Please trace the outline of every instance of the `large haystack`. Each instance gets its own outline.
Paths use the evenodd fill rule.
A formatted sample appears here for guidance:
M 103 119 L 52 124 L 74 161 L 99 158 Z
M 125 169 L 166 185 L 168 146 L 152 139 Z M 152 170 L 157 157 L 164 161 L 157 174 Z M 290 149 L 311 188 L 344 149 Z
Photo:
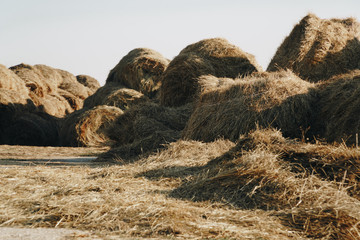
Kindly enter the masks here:
M 97 90 L 93 95 L 84 100 L 84 108 L 91 108 L 99 105 L 103 105 L 114 106 L 124 110 L 128 109 L 132 106 L 146 101 L 149 99 L 145 95 L 133 89 L 125 88 L 115 83 L 107 83 L 102 87 Z
M 184 128 L 193 108 L 189 105 L 177 108 L 169 108 L 150 102 L 146 102 L 146 103 L 138 105 L 130 109 L 120 116 L 118 118 L 108 132 L 110 138 L 116 142 L 115 147 L 117 147 L 103 157 L 106 158 L 131 159 L 140 155 L 151 152 L 163 147 L 163 144 L 175 141 L 180 138 L 180 131 Z
M 91 109 L 82 109 L 74 112 L 66 117 L 63 122 L 60 131 L 60 146 L 70 146 L 74 147 L 83 146 L 101 146 L 109 144 L 109 139 L 107 136 L 106 130 L 113 121 L 118 117 L 123 114 L 122 110 L 116 107 L 104 106 L 98 106 Z
M 20 64 L 10 68 L 23 82 L 29 91 L 28 95 L 38 108 L 53 116 L 62 117 L 69 113 L 82 108 L 84 99 L 90 96 L 95 91 L 78 82 L 75 76 L 70 73 L 63 70 L 51 68 L 51 67 L 43 65 L 35 65 L 33 66 L 24 64 Z
M 227 40 L 219 38 L 215 38 L 213 39 L 206 39 L 190 45 L 181 51 L 179 55 L 172 60 L 162 77 L 161 96 L 161 104 L 168 106 L 179 106 L 191 102 L 196 98 L 199 87 L 198 78 L 203 75 L 213 75 L 217 77 L 222 77 L 235 78 L 241 75 L 246 75 L 254 72 L 261 71 L 261 67 L 256 63 L 254 56 L 242 51 L 242 50 L 234 45 L 230 44 Z
M 228 84 L 215 90 L 203 93 L 183 132 L 183 138 L 206 141 L 211 141 L 223 137 L 235 141 L 243 134 L 247 133 L 258 125 L 265 127 L 272 126 L 281 130 L 286 137 L 301 137 L 303 132 L 311 125 L 312 119 L 312 109 L 313 97 L 311 93 L 314 84 L 302 80 L 289 71 L 284 71 L 273 73 L 255 73 L 247 77 L 236 79 L 232 85 Z
M 305 17 L 297 24 L 289 35 L 278 49 L 268 67 L 267 71 L 275 71 L 279 69 L 291 69 L 302 78 L 309 81 L 314 82 L 321 80 L 325 80 L 334 75 L 345 73 L 350 70 L 356 69 L 360 69 L 360 25 L 354 18 L 342 19 L 321 19 L 311 13 Z
M 106 81 L 106 83 L 110 83 L 114 82 L 124 86 L 128 88 L 134 89 L 150 97 L 154 96 L 158 90 L 161 84 L 160 81 L 160 77 L 167 67 L 169 60 L 165 58 L 159 53 L 153 50 L 145 48 L 138 48 L 131 51 L 124 57 L 120 61 L 110 72 Z
M 346 74 L 336 76 L 321 85 L 318 90 L 319 94 L 319 100 L 317 104 L 319 108 L 316 121 L 316 127 L 319 136 L 330 142 L 336 141 L 340 143 L 344 142 L 351 145 L 356 143 L 356 134 L 360 134 L 360 121 L 359 117 L 360 111 L 360 70 L 354 70 L 353 72 Z

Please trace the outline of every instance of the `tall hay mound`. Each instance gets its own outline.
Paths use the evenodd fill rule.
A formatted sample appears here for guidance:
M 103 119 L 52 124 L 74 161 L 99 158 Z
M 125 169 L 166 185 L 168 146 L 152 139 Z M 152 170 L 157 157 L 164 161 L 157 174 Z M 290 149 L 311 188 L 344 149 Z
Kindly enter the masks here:
M 233 141 L 237 141 L 241 134 L 245 134 L 259 126 L 266 127 L 270 126 L 281 129 L 282 133 L 287 137 L 301 137 L 302 133 L 301 129 L 305 130 L 311 125 L 312 119 L 312 104 L 314 98 L 311 91 L 315 84 L 313 84 L 302 80 L 289 71 L 283 71 L 272 73 L 255 73 L 249 76 L 235 80 L 233 84 L 203 93 L 183 132 L 183 137 L 187 139 L 206 141 L 212 141 L 218 138 L 224 137 Z
M 24 83 L 29 92 L 28 95 L 34 103 L 40 110 L 57 117 L 62 117 L 74 111 L 82 108 L 84 99 L 90 96 L 94 91 L 78 82 L 75 76 L 68 72 L 63 70 L 57 69 L 44 65 L 35 65 L 33 66 L 25 64 L 20 64 L 10 68 Z
M 149 97 L 153 97 L 156 93 L 161 85 L 160 81 L 160 77 L 167 67 L 169 63 L 169 60 L 165 58 L 159 53 L 153 50 L 145 48 L 136 48 L 128 53 L 125 57 L 123 57 L 120 61 L 110 72 L 106 81 L 106 83 L 117 83 L 124 86 L 128 88 L 134 89 L 144 94 Z
M 114 120 L 118 117 L 123 114 L 123 111 L 119 108 L 107 106 L 98 106 L 91 109 L 84 109 L 76 111 L 69 115 L 65 118 L 60 131 L 60 145 L 63 146 L 81 147 L 88 146 L 103 146 L 109 144 L 109 138 L 107 137 L 106 130 Z
M 110 159 L 134 159 L 140 155 L 149 153 L 163 147 L 163 144 L 179 140 L 181 131 L 184 128 L 193 108 L 189 105 L 177 108 L 168 108 L 152 102 L 146 102 L 130 109 L 117 118 L 108 132 L 109 137 L 115 142 L 113 151 L 112 150 L 101 158 Z
M 145 102 L 149 100 L 144 94 L 133 89 L 125 88 L 115 83 L 107 83 L 102 87 L 97 90 L 93 95 L 84 100 L 84 108 L 90 108 L 101 105 L 114 106 L 119 108 L 123 110 L 126 110 L 135 105 Z
M 277 51 L 266 70 L 271 71 L 275 71 L 279 69 L 290 69 L 304 79 L 314 82 L 327 79 L 335 75 L 345 73 L 351 70 L 360 68 L 360 25 L 354 18 L 342 19 L 321 19 L 311 13 L 300 21 L 294 28 L 290 34 L 284 41 Z
M 336 76 L 321 85 L 318 90 L 319 99 L 318 103 L 320 111 L 318 113 L 316 121 L 317 125 L 316 127 L 319 133 L 320 137 L 325 138 L 326 141 L 331 142 L 345 143 L 351 145 L 356 143 L 356 134 L 360 132 L 360 121 L 359 117 L 360 111 L 360 70 L 355 70 L 350 73 Z
M 197 97 L 197 93 L 199 90 L 198 78 L 203 75 L 212 75 L 218 77 L 223 77 L 234 78 L 243 75 L 249 74 L 253 72 L 262 71 L 261 67 L 256 62 L 254 56 L 250 55 L 234 45 L 230 44 L 227 40 L 220 38 L 215 38 L 211 39 L 206 39 L 190 45 L 181 51 L 178 56 L 173 59 L 164 73 L 162 77 L 161 96 L 161 104 L 168 106 L 179 106 L 191 102 Z

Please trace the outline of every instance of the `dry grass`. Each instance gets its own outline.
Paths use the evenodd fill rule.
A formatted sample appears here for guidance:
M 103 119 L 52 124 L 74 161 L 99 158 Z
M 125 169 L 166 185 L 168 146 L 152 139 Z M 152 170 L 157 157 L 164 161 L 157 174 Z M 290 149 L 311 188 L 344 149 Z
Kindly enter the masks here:
M 290 69 L 296 73 L 302 78 L 314 82 L 321 80 L 326 80 L 332 76 L 344 73 L 350 70 L 358 69 L 360 60 L 358 52 L 360 51 L 360 25 L 355 18 L 341 19 L 321 19 L 313 14 L 309 14 L 302 19 L 294 28 L 278 49 L 268 67 L 267 71 L 275 71 L 279 69 Z

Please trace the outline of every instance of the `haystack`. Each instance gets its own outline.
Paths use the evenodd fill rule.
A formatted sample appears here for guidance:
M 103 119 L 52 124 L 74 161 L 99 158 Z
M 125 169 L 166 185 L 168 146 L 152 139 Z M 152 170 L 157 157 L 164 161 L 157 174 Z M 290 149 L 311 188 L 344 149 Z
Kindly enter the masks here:
M 116 142 L 114 146 L 115 148 L 104 158 L 112 158 L 125 159 L 139 157 L 139 155 L 149 153 L 163 147 L 163 144 L 175 141 L 180 138 L 180 131 L 184 128 L 193 108 L 189 105 L 177 108 L 168 108 L 152 102 L 147 102 L 131 108 L 118 118 L 109 129 L 108 134 L 111 139 Z
M 74 111 L 82 108 L 84 99 L 91 95 L 94 91 L 78 82 L 75 76 L 68 72 L 43 65 L 35 65 L 33 66 L 25 64 L 20 64 L 10 68 L 22 81 L 29 91 L 28 95 L 37 107 L 49 114 L 57 117 L 61 117 Z
M 286 37 L 268 66 L 268 71 L 275 71 L 279 69 L 290 69 L 300 76 L 301 78 L 312 82 L 316 82 L 320 80 L 325 80 L 335 75 L 345 73 L 350 70 L 356 69 L 360 69 L 360 25 L 354 18 L 342 19 L 321 19 L 311 13 L 300 21 L 294 28 L 288 37 Z
M 17 145 L 46 146 L 58 146 L 58 119 L 43 112 L 37 110 L 32 101 L 28 100 L 28 104 L 20 104 L 0 105 L 0 144 Z
M 304 131 L 312 124 L 312 108 L 313 98 L 312 91 L 314 84 L 304 81 L 299 78 L 290 71 L 282 71 L 274 73 L 255 73 L 247 77 L 236 79 L 232 85 L 229 85 L 203 93 L 183 132 L 183 137 L 189 139 L 207 141 L 212 141 L 218 138 L 224 138 L 236 141 L 241 134 L 245 134 L 259 126 L 267 127 L 270 126 L 281 129 L 285 137 L 302 137 L 302 130 Z
M 102 87 L 97 90 L 93 95 L 84 100 L 84 108 L 91 108 L 100 105 L 114 106 L 119 108 L 125 110 L 129 108 L 134 105 L 139 104 L 148 100 L 148 97 L 141 93 L 133 89 L 125 88 L 115 83 L 107 83 Z
M 199 90 L 198 78 L 203 75 L 212 75 L 218 77 L 223 77 L 234 78 L 240 75 L 246 75 L 254 72 L 261 71 L 261 67 L 256 63 L 254 56 L 242 51 L 242 50 L 234 45 L 230 44 L 227 40 L 218 38 L 203 40 L 188 46 L 180 52 L 180 54 L 172 60 L 163 75 L 161 80 L 162 84 L 161 89 L 161 104 L 168 106 L 179 106 L 194 101 L 197 97 L 197 93 Z
M 118 117 L 123 114 L 122 110 L 116 107 L 104 106 L 98 106 L 91 109 L 82 109 L 74 112 L 66 117 L 63 122 L 60 131 L 60 146 L 70 146 L 74 147 L 83 146 L 101 146 L 109 144 L 109 139 L 107 136 L 106 130 L 114 120 Z
M 160 81 L 160 77 L 167 67 L 169 60 L 165 58 L 159 53 L 153 50 L 145 48 L 138 48 L 131 51 L 124 57 L 120 61 L 110 72 L 106 81 L 106 83 L 117 83 L 124 86 L 128 88 L 134 89 L 150 97 L 154 96 L 158 90 L 161 84 Z
M 359 117 L 360 111 L 360 70 L 355 70 L 350 73 L 336 76 L 332 78 L 320 86 L 318 90 L 319 94 L 319 100 L 317 104 L 319 109 L 316 121 L 316 128 L 319 134 L 318 135 L 329 142 L 336 142 L 340 143 L 344 142 L 347 144 L 352 145 L 356 143 L 356 136 L 360 131 L 360 121 Z
M 90 76 L 86 75 L 77 75 L 76 77 L 77 81 L 83 85 L 88 88 L 92 91 L 92 94 L 96 92 L 96 90 L 100 88 L 101 87 L 99 82 L 94 78 Z

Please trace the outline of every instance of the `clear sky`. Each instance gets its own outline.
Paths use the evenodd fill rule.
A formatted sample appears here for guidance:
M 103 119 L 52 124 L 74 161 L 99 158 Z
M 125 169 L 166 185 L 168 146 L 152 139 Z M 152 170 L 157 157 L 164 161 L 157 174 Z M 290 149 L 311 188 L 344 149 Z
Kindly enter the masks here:
M 265 69 L 279 45 L 290 32 L 296 23 L 310 11 L 322 18 L 337 18 L 354 17 L 360 20 L 360 0 L 303 0 L 299 1 L 283 0 L 237 0 L 183 0 L 179 1 L 171 0 L 0 0 L 0 63 L 8 67 L 21 63 L 33 64 L 45 64 L 49 66 L 66 70 L 76 75 L 85 74 L 95 77 L 103 85 L 110 70 L 118 63 L 121 58 L 134 48 L 143 47 L 154 49 L 170 59 L 174 57 L 185 47 L 190 44 L 206 38 L 221 37 L 225 38 L 245 51 L 254 55 L 259 63 Z

